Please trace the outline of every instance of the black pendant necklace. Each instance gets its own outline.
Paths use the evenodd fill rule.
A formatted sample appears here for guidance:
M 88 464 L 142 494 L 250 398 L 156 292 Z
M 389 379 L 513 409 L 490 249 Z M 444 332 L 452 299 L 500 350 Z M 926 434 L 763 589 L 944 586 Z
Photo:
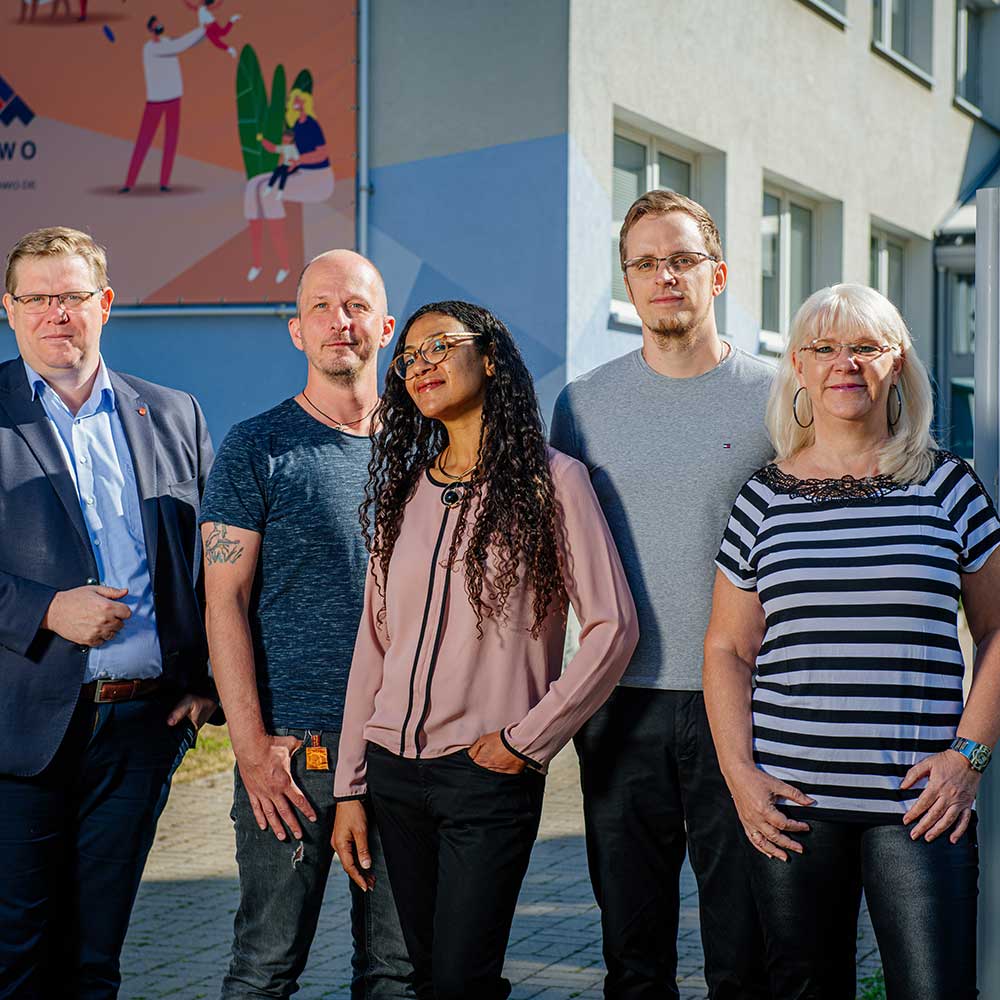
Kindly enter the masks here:
M 467 484 L 458 482 L 448 485 L 442 490 L 441 497 L 442 503 L 449 508 L 453 508 L 459 505 L 462 501 L 465 495 L 467 488 Z

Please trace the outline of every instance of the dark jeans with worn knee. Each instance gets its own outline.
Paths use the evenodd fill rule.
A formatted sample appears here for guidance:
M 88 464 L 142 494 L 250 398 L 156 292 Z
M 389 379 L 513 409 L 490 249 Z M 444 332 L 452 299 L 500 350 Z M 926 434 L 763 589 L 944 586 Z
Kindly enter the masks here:
M 887 1000 L 973 1000 L 976 996 L 976 938 L 978 855 L 975 820 L 958 844 L 951 844 L 946 834 L 931 842 L 913 841 L 903 823 L 871 824 L 819 819 L 816 815 L 804 815 L 811 832 L 793 835 L 805 847 L 802 856 L 792 854 L 787 864 L 771 860 L 744 844 L 764 928 L 769 972 L 774 1000 L 851 1000 L 855 997 L 857 928 L 861 896 L 863 889 L 882 959 Z
M 475 764 L 465 750 L 442 757 L 418 760 L 402 758 L 369 743 L 367 777 L 405 937 L 414 966 L 419 1000 L 503 1000 L 510 994 L 511 985 L 501 974 L 518 895 L 527 869 L 540 818 L 545 777 L 529 769 L 515 775 L 493 772 Z
M 303 839 L 279 841 L 269 827 L 262 831 L 258 826 L 237 766 L 232 817 L 234 823 L 241 898 L 236 916 L 231 965 L 222 985 L 221 1000 L 249 1000 L 287 998 L 296 992 L 313 942 L 334 854 L 331 843 L 335 811 L 333 780 L 339 734 L 316 731 L 322 746 L 327 747 L 330 770 L 307 770 L 304 749 L 292 756 L 292 777 L 318 814 L 316 824 L 300 817 Z M 411 965 L 405 947 L 376 826 L 372 823 L 368 830 L 376 887 L 366 894 L 350 882 L 353 950 L 351 996 L 355 1000 L 394 1000 L 414 997 Z M 314 731 L 280 728 L 274 735 L 291 735 L 308 743 Z
M 167 796 L 172 775 L 195 740 L 194 726 L 185 721 L 172 728 L 165 720 L 181 695 L 162 691 L 146 699 L 115 703 L 79 702 L 55 757 L 40 774 L 30 777 L 0 776 L 0 999 L 15 1000 L 115 1000 L 121 981 L 119 958 L 141 876 Z
M 768 996 L 763 958 L 763 939 L 742 853 L 743 832 L 719 768 L 701 692 L 668 691 L 620 686 L 577 734 L 575 742 L 580 760 L 588 859 L 595 896 L 601 909 L 607 1000 L 662 1000 L 680 996 L 676 981 L 681 868 L 687 851 L 698 883 L 701 930 L 708 995 L 713 1000 L 762 1000 Z

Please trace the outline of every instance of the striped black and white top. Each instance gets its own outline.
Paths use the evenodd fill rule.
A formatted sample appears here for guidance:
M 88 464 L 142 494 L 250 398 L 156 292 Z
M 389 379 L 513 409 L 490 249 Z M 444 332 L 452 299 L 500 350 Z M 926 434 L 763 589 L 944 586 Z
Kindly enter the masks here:
M 792 816 L 823 809 L 828 818 L 897 822 L 919 794 L 921 786 L 901 792 L 899 782 L 916 761 L 947 748 L 954 737 L 962 710 L 963 660 L 956 629 L 962 574 L 979 570 L 1000 542 L 1000 521 L 982 485 L 964 460 L 942 451 L 927 481 L 901 486 L 884 476 L 865 480 L 799 480 L 770 465 L 754 474 L 742 489 L 734 505 L 716 562 L 730 581 L 742 590 L 757 590 L 767 623 L 756 663 L 752 704 L 754 757 L 760 769 L 800 789 L 817 801 L 813 807 L 781 806 Z

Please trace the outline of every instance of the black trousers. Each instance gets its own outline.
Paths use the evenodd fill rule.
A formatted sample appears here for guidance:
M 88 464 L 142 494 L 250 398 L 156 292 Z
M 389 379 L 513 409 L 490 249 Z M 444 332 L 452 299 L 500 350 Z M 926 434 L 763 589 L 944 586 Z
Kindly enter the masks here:
M 805 846 L 802 856 L 792 855 L 788 863 L 773 862 L 745 844 L 748 863 L 764 926 L 771 983 L 776 1000 L 851 1000 L 855 997 L 857 925 L 863 887 L 883 962 L 887 1000 L 973 1000 L 976 996 L 976 936 L 978 856 L 975 822 L 955 846 L 944 835 L 932 842 L 913 841 L 902 823 L 874 825 L 807 818 L 811 832 L 793 835 Z
M 369 743 L 367 777 L 403 933 L 415 973 L 415 989 L 421 1000 L 503 1000 L 510 994 L 510 983 L 502 978 L 503 962 L 516 904 L 540 820 L 545 777 L 527 770 L 518 775 L 497 774 L 474 763 L 464 750 L 446 757 L 423 760 L 404 759 Z
M 680 995 L 676 983 L 680 872 L 687 850 L 698 882 L 701 927 L 708 995 L 713 1000 L 747 1000 L 768 997 L 761 930 L 748 880 L 741 842 L 745 838 L 719 768 L 701 693 L 619 687 L 579 732 L 575 741 L 580 760 L 588 859 L 596 899 L 601 908 L 607 1000 L 662 1000 Z

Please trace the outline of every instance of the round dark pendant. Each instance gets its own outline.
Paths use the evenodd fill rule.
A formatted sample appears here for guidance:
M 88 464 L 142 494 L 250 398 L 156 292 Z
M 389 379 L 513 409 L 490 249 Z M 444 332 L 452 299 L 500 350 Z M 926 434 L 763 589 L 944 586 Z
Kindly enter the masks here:
M 442 502 L 447 508 L 452 508 L 461 503 L 464 493 L 464 487 L 457 485 L 448 486 L 443 490 L 441 496 Z

